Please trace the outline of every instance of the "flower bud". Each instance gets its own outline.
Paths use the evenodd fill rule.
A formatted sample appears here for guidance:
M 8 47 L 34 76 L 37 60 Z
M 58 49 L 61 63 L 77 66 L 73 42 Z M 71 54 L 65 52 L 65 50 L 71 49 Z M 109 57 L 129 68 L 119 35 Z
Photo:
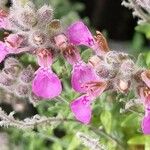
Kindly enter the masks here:
M 41 7 L 38 11 L 39 18 L 40 22 L 45 24 L 46 23 L 50 22 L 52 20 L 53 16 L 53 8 L 52 10 L 51 6 L 45 5 Z
M 43 99 L 37 96 L 32 92 L 29 97 L 30 102 L 33 103 L 33 104 L 42 100 Z
M 38 22 L 37 19 L 36 14 L 32 11 L 29 10 L 27 11 L 28 10 L 21 12 L 18 18 L 19 23 L 25 27 L 29 27 L 28 28 L 36 26 L 37 22 Z
M 7 76 L 11 78 L 14 78 L 18 77 L 20 70 L 20 69 L 14 66 L 7 68 L 5 68 L 2 70 Z
M 116 69 L 119 67 L 120 63 L 118 57 L 118 52 L 114 51 L 109 51 L 111 52 L 106 53 L 105 58 L 105 62 L 109 65 L 113 67 L 116 67 Z
M 130 82 L 129 81 L 119 80 L 119 86 L 118 86 L 120 91 L 124 93 L 125 93 L 129 90 L 130 86 Z
M 50 35 L 51 33 L 54 34 L 55 33 L 56 34 L 61 31 L 61 24 L 60 20 L 56 19 L 53 20 L 49 23 L 47 27 L 49 31 Z
M 16 59 L 12 57 L 10 57 L 6 59 L 4 63 L 4 67 L 7 68 L 9 68 L 13 66 L 20 66 L 21 68 L 21 66 L 20 62 Z
M 126 60 L 121 64 L 120 71 L 123 76 L 131 76 L 135 68 L 135 64 L 134 63 L 131 59 L 128 59 Z
M 31 82 L 33 80 L 34 74 L 33 68 L 29 65 L 28 67 L 21 72 L 20 79 L 22 82 L 27 83 Z
M 16 95 L 20 97 L 24 97 L 28 96 L 30 90 L 28 85 L 21 84 L 17 84 L 19 85 L 16 85 L 15 92 Z
M 31 34 L 29 42 L 31 42 L 32 45 L 37 47 L 42 46 L 45 44 L 46 44 L 47 40 L 47 36 L 43 33 L 39 31 L 36 31 Z
M 0 74 L 0 85 L 6 87 L 12 86 L 14 84 L 14 80 L 5 75 L 2 71 Z

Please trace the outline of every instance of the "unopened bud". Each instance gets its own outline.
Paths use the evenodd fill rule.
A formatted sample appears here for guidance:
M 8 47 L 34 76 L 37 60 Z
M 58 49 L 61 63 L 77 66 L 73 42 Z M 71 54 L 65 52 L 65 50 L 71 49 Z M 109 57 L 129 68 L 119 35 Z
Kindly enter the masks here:
M 129 82 L 121 80 L 120 79 L 119 86 L 122 91 L 127 91 L 129 87 Z
M 14 84 L 14 80 L 5 75 L 2 71 L 0 74 L 0 85 L 3 86 L 4 86 L 8 87 L 13 85 Z
M 30 66 L 29 66 L 21 72 L 20 76 L 20 80 L 25 83 L 27 83 L 31 82 L 34 76 L 34 72 L 32 67 Z
M 35 104 L 41 100 L 41 98 L 37 96 L 33 93 L 31 93 L 29 97 L 30 102 L 34 104 Z
M 96 55 L 92 56 L 89 60 L 88 64 L 89 64 L 96 69 L 98 65 L 99 66 L 101 63 L 101 59 Z
M 16 84 L 15 93 L 16 95 L 20 97 L 26 97 L 29 93 L 29 86 L 27 85 L 22 84 L 18 84 L 17 86 Z
M 33 27 L 37 24 L 37 20 L 36 15 L 33 11 L 24 11 L 22 12 L 21 12 L 18 19 L 20 24 L 24 26 L 25 27 L 29 27 L 27 28 Z
M 53 17 L 53 10 L 51 6 L 45 5 L 43 6 L 38 10 L 39 18 L 40 22 L 47 23 L 51 21 Z
M 31 33 L 30 40 L 30 41 L 33 46 L 38 46 L 36 47 L 43 46 L 47 41 L 47 36 L 43 33 L 39 31 L 35 31 L 32 35 Z
M 21 66 L 20 62 L 16 59 L 12 57 L 10 57 L 6 59 L 4 65 L 5 68 L 9 68 L 13 66 L 20 66 L 21 68 Z
M 18 67 L 12 66 L 13 67 L 5 68 L 2 70 L 7 76 L 11 78 L 14 78 L 18 77 L 20 70 Z
M 54 32 L 60 31 L 61 29 L 61 24 L 60 20 L 56 19 L 55 19 L 53 20 L 52 20 L 48 26 L 48 30 L 53 33 Z
M 119 67 L 120 63 L 118 57 L 118 52 L 114 51 L 109 51 L 111 52 L 106 53 L 105 57 L 105 61 L 107 64 L 113 66 L 111 67 L 116 67 L 116 69 Z
M 131 59 L 128 59 L 126 60 L 121 64 L 120 71 L 122 75 L 127 76 L 131 76 L 135 68 L 135 64 L 134 63 Z

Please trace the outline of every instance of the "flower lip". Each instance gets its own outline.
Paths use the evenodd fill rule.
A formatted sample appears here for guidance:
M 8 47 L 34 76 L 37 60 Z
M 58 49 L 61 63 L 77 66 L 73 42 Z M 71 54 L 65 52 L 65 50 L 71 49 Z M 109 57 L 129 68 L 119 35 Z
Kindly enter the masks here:
M 47 49 L 43 48 L 44 49 L 40 48 L 42 49 L 38 49 L 36 53 L 36 54 L 38 58 L 38 62 L 41 67 L 47 67 L 52 65 L 52 61 L 53 57 L 51 51 L 51 49 Z
M 89 124 L 91 120 L 92 112 L 90 104 L 93 99 L 90 97 L 86 95 L 84 95 L 76 99 L 71 102 L 70 107 L 76 119 L 80 121 L 81 123 L 85 124 Z
M 32 83 L 32 90 L 35 95 L 39 97 L 41 97 L 45 99 L 51 99 L 58 96 L 58 94 L 59 96 L 62 90 L 62 87 L 61 82 L 57 75 L 53 72 L 52 71 L 50 68 L 41 68 L 43 67 L 39 68 L 36 72 L 36 75 Z

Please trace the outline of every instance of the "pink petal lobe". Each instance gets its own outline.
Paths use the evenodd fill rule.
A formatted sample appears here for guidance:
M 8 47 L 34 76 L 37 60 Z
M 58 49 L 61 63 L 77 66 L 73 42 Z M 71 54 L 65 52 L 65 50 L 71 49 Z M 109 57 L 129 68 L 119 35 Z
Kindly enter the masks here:
M 5 42 L 9 50 L 9 53 L 19 53 L 19 48 L 23 42 L 24 38 L 23 40 L 23 37 L 17 34 L 10 34 L 5 40 Z
M 79 22 L 76 22 L 69 27 L 67 31 L 67 35 L 71 43 L 75 45 L 84 45 L 89 47 L 93 47 L 95 45 L 95 41 L 91 33 L 87 27 L 82 21 L 77 21 Z
M 53 57 L 52 59 L 52 54 L 50 49 L 46 49 L 44 48 L 42 49 L 38 49 L 37 52 L 38 64 L 42 67 L 48 67 L 52 65 L 52 61 Z
M 98 80 L 98 77 L 95 72 L 91 67 L 91 66 L 88 65 L 82 62 L 78 62 L 80 63 L 75 64 L 72 72 L 71 83 L 74 90 L 80 93 L 86 93 L 87 91 L 86 87 L 84 86 L 86 83 L 93 82 Z
M 90 104 L 91 98 L 87 96 L 82 96 L 78 98 L 77 99 L 72 101 L 72 103 L 70 105 L 72 111 L 76 119 L 83 123 L 84 124 L 89 124 L 91 119 L 92 113 L 91 107 Z
M 2 62 L 8 53 L 8 51 L 5 43 L 4 43 L 0 41 L 0 64 Z
M 53 73 L 51 69 L 47 68 L 40 68 L 36 73 L 36 75 L 32 83 L 32 90 L 35 95 L 46 99 L 51 99 L 60 95 L 62 90 L 61 82 L 60 80 L 55 73 Z
M 150 111 L 149 113 L 150 109 L 149 111 L 148 109 L 142 121 L 141 125 L 143 133 L 147 135 L 150 135 Z
M 0 10 L 0 28 L 6 29 L 7 30 L 8 29 L 9 31 L 10 27 L 10 23 L 7 16 L 8 16 L 8 13 L 5 11 L 1 9 Z

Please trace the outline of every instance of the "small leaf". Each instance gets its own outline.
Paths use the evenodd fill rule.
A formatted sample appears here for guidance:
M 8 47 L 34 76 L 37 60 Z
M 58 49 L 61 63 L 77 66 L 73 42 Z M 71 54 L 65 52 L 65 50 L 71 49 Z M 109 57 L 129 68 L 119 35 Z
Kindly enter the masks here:
M 129 139 L 127 143 L 131 145 L 145 145 L 147 141 L 150 141 L 150 136 L 146 135 L 139 135 L 141 136 L 136 136 L 130 139 Z
M 55 142 L 52 147 L 52 150 L 63 150 L 62 146 L 59 144 L 61 143 Z
M 101 114 L 100 118 L 105 129 L 107 133 L 110 133 L 111 131 L 112 123 L 111 125 L 112 120 L 112 116 L 110 112 L 108 111 L 103 111 Z
M 71 141 L 67 150 L 74 150 L 80 145 L 80 141 L 78 140 L 76 136 L 74 136 Z
M 139 116 L 138 118 L 137 114 L 131 114 L 127 116 L 121 124 L 122 127 L 132 127 L 134 129 L 139 127 L 138 121 L 139 123 Z
M 92 50 L 90 49 L 86 49 L 88 50 L 84 50 L 81 55 L 83 60 L 86 62 L 88 62 L 89 57 L 92 56 Z
M 145 34 L 148 39 L 150 38 L 150 24 L 146 23 L 141 25 L 140 25 L 135 28 L 136 30 Z
M 147 65 L 146 60 L 145 62 L 146 57 L 144 53 L 140 53 L 142 54 L 139 54 L 136 64 L 141 67 L 147 67 Z

